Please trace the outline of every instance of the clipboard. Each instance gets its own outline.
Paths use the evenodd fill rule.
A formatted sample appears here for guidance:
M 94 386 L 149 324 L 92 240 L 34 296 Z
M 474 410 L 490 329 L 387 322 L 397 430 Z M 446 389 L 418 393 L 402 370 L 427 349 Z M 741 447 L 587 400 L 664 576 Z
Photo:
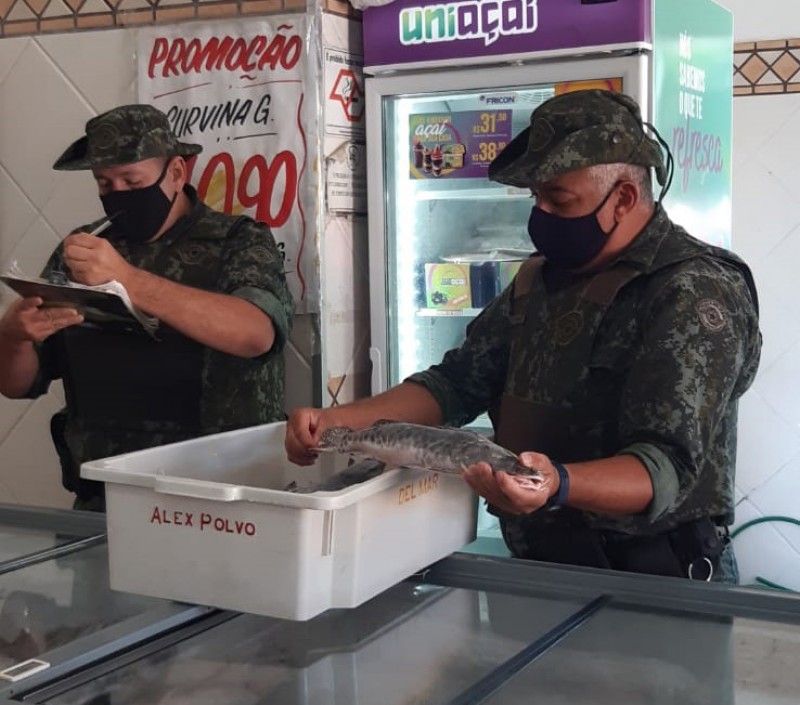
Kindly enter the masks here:
M 77 309 L 83 316 L 87 323 L 102 327 L 133 329 L 142 329 L 149 334 L 154 336 L 159 324 L 158 319 L 148 316 L 133 306 L 123 285 L 115 281 L 95 286 L 89 286 L 73 282 L 62 284 L 53 283 L 41 278 L 31 278 L 10 274 L 2 274 L 0 280 L 24 298 L 40 297 L 43 301 L 42 308 L 59 307 L 69 307 Z

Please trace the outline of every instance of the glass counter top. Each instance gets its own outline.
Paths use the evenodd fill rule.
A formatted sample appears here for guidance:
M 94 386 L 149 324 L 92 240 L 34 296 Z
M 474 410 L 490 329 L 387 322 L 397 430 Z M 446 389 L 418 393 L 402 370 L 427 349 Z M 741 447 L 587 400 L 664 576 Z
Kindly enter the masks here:
M 167 601 L 115 592 L 109 588 L 107 550 L 105 545 L 99 545 L 0 575 L 0 669 L 39 655 L 148 610 Z
M 174 705 L 189 703 L 196 705 L 240 705 L 260 703 L 301 704 L 393 705 L 449 703 L 477 681 L 585 606 L 582 601 L 546 595 L 539 597 L 519 597 L 404 582 L 353 610 L 333 610 L 307 622 L 291 622 L 243 614 L 187 639 L 150 652 L 139 659 L 43 702 L 55 704 Z

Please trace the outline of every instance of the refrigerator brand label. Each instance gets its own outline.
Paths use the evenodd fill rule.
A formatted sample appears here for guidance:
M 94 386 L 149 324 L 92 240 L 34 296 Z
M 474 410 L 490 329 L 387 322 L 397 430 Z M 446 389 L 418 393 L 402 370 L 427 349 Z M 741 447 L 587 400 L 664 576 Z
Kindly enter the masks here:
M 487 105 L 501 106 L 504 105 L 511 105 L 515 104 L 517 99 L 515 94 L 498 94 L 494 95 L 481 95 L 479 100 Z
M 537 0 L 469 0 L 465 2 L 458 2 L 420 7 L 403 8 L 399 16 L 400 43 L 406 46 L 419 44 L 481 39 L 487 47 L 503 36 L 531 34 L 538 29 L 538 13 Z

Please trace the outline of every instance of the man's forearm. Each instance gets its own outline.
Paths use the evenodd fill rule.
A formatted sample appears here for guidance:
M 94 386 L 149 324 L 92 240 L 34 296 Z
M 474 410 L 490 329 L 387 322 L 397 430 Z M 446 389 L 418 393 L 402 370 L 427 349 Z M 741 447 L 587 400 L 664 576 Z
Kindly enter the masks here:
M 275 331 L 271 318 L 253 304 L 238 297 L 208 292 L 182 285 L 141 270 L 134 270 L 126 285 L 133 304 L 147 313 L 158 318 L 188 337 L 202 344 L 225 353 L 242 357 L 254 357 L 270 350 L 275 340 Z
M 364 428 L 379 420 L 384 419 L 435 426 L 442 424 L 442 412 L 435 398 L 422 385 L 406 382 L 375 396 L 361 399 L 351 403 L 329 409 L 329 420 L 335 425 L 345 425 L 355 428 Z
M 651 477 L 640 460 L 630 455 L 621 455 L 587 462 L 570 464 L 567 467 L 570 479 L 569 493 L 567 503 L 570 507 L 595 513 L 621 515 L 643 513 L 654 497 Z
M 9 398 L 20 398 L 25 396 L 31 388 L 36 378 L 39 366 L 38 357 L 32 342 L 9 340 L 0 335 L 0 393 Z

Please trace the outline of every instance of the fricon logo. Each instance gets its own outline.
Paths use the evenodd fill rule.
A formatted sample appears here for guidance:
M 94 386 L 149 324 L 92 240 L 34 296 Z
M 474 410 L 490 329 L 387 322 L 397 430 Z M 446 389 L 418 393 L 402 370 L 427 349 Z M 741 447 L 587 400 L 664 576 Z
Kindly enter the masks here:
M 516 103 L 516 95 L 512 94 L 499 94 L 495 95 L 481 95 L 478 100 L 487 105 L 507 105 Z
M 489 46 L 502 36 L 534 33 L 538 27 L 538 13 L 537 0 L 464 0 L 466 1 L 403 9 L 399 16 L 400 41 L 404 45 L 445 42 L 457 40 L 482 39 L 485 46 Z

